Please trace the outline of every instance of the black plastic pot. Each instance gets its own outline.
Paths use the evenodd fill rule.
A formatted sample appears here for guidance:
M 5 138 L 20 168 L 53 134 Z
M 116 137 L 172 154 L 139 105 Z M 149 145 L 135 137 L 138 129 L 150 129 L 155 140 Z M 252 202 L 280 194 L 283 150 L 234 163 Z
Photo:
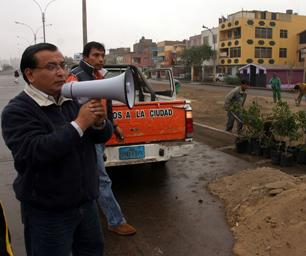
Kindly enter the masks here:
M 281 156 L 280 161 L 280 165 L 283 167 L 293 166 L 294 162 L 294 155 L 291 153 L 282 153 Z
M 278 165 L 280 164 L 281 156 L 281 152 L 277 150 L 273 150 L 275 149 L 271 150 L 271 158 L 272 164 Z
M 269 158 L 271 157 L 271 148 L 269 147 L 262 147 L 262 153 L 263 157 L 268 159 Z
M 292 153 L 294 161 L 297 161 L 297 159 L 300 149 L 297 147 L 288 147 L 287 151 L 288 153 Z
M 235 147 L 237 152 L 240 153 L 247 153 L 248 151 L 248 145 L 249 143 L 247 139 L 237 138 L 235 141 Z
M 262 155 L 262 150 L 261 145 L 258 139 L 254 138 L 251 138 L 250 142 L 249 140 L 248 150 L 249 154 L 258 156 Z
M 302 164 L 306 164 L 306 151 L 304 150 L 300 150 L 297 157 L 297 163 Z

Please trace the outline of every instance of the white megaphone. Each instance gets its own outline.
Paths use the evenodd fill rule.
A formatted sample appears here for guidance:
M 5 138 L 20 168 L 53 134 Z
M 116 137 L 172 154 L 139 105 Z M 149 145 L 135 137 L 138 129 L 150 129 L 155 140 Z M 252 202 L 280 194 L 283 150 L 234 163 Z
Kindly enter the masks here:
M 134 107 L 135 99 L 135 89 L 132 71 L 130 69 L 126 69 L 126 71 L 118 76 L 106 79 L 77 82 L 69 82 L 64 84 L 61 92 L 62 96 L 70 98 L 88 98 L 105 99 L 116 100 L 126 104 L 130 108 Z

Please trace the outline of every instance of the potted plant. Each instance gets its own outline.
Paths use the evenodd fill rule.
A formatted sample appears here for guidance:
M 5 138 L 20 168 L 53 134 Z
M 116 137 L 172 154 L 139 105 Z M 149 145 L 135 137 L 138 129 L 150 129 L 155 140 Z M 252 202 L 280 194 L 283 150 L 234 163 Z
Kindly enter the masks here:
M 306 144 L 302 145 L 300 145 L 299 150 L 297 156 L 297 163 L 302 164 L 306 164 Z
M 297 163 L 302 164 L 306 164 L 306 145 L 305 141 L 306 135 L 306 112 L 304 111 L 300 111 L 296 113 L 298 124 L 303 133 L 304 140 L 304 144 L 300 145 L 299 148 L 297 156 Z
M 271 147 L 270 154 L 272 164 L 279 165 L 281 161 L 281 158 L 282 152 L 284 148 L 284 142 L 280 141 L 273 140 L 273 143 Z
M 277 152 L 273 152 L 273 154 L 280 154 L 280 165 L 285 166 L 292 166 L 294 157 L 292 153 L 288 152 L 288 148 L 292 142 L 297 140 L 302 135 L 299 131 L 299 125 L 295 114 L 291 111 L 287 102 L 278 102 L 274 108 L 273 106 L 272 113 L 272 132 L 275 140 L 280 142 L 277 148 Z M 281 151 L 281 145 L 283 145 L 283 151 Z
M 242 117 L 244 125 L 245 131 L 249 140 L 249 153 L 253 155 L 261 155 L 262 153 L 262 144 L 265 133 L 264 128 L 265 121 L 260 109 L 260 108 L 257 102 L 253 101 L 247 110 L 246 110 L 242 112 Z
M 242 130 L 238 131 L 238 135 L 236 139 L 235 140 L 235 148 L 238 153 L 247 153 L 248 151 L 248 147 L 249 141 L 246 133 L 244 128 L 243 126 Z M 245 114 L 244 113 L 246 110 L 237 102 L 236 102 L 232 104 L 229 110 L 236 119 L 237 122 L 243 122 L 242 118 Z

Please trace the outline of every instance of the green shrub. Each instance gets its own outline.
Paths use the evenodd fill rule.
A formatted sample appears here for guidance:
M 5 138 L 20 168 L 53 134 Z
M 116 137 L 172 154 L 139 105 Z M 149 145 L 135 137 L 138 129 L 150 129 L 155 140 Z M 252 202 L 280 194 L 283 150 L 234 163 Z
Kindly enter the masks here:
M 242 117 L 246 132 L 250 138 L 256 138 L 261 140 L 263 138 L 264 134 L 264 123 L 265 121 L 261 112 L 259 104 L 257 102 L 253 101 L 251 105 L 246 109 L 242 112 Z
M 240 85 L 241 83 L 241 81 L 239 77 L 235 76 L 226 76 L 224 80 L 225 84 L 234 85 Z

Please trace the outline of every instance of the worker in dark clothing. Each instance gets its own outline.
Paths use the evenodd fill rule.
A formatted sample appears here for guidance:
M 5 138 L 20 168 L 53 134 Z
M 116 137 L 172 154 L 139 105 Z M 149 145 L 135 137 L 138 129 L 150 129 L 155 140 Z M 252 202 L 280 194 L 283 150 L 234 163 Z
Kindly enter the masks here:
M 96 203 L 99 193 L 97 159 L 95 149 L 95 143 L 105 143 L 112 135 L 112 125 L 106 117 L 106 112 L 99 99 L 93 99 L 81 106 L 78 102 L 61 96 L 61 89 L 67 78 L 67 71 L 63 56 L 56 46 L 48 43 L 41 43 L 29 47 L 23 52 L 20 68 L 26 83 L 25 89 L 8 103 L 2 113 L 1 122 L 4 141 L 12 153 L 17 176 L 14 182 L 14 189 L 17 198 L 21 203 L 21 213 L 24 226 L 25 245 L 28 256 L 55 256 L 81 255 L 96 256 L 103 255 L 104 246 L 102 233 Z
M 273 76 L 269 82 L 269 83 L 271 86 L 273 94 L 273 99 L 274 103 L 275 103 L 281 100 L 281 82 L 279 78 L 274 72 Z
M 305 97 L 306 93 L 306 83 L 299 83 L 293 88 L 298 91 L 298 94 L 295 99 L 296 105 L 297 106 L 299 106 L 301 101 L 304 95 Z
M 249 86 L 249 82 L 246 80 L 241 80 L 241 85 L 236 87 L 229 92 L 226 96 L 225 98 L 224 107 L 227 112 L 227 116 L 226 131 L 232 132 L 230 131 L 232 131 L 235 120 L 237 121 L 237 128 L 238 134 L 241 130 L 243 125 L 241 119 L 241 117 L 239 111 L 232 110 L 235 105 L 239 107 L 243 107 L 244 104 L 247 96 L 246 90 Z

